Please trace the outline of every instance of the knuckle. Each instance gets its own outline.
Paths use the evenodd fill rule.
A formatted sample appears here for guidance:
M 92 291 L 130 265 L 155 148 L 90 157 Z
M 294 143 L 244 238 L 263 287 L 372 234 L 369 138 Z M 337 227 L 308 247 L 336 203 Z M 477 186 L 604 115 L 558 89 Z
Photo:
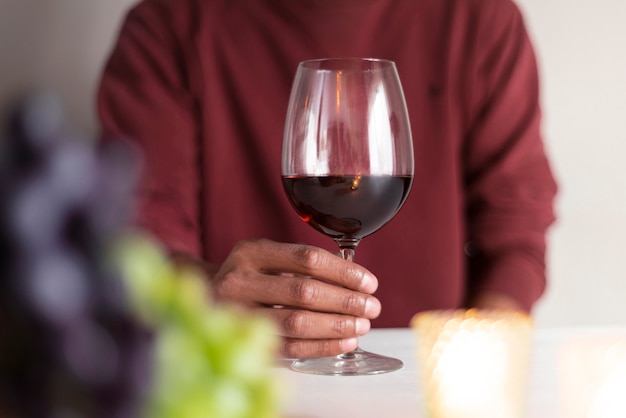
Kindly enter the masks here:
M 337 336 L 343 336 L 352 333 L 355 328 L 353 324 L 354 321 L 348 318 L 337 318 L 333 323 L 333 330 Z
M 295 261 L 307 269 L 313 269 L 317 268 L 320 262 L 321 255 L 320 250 L 310 246 L 300 245 L 296 247 L 294 253 L 294 257 Z
M 351 285 L 355 287 L 359 285 L 363 281 L 364 275 L 363 271 L 359 269 L 354 266 L 350 267 L 352 268 L 347 268 L 343 270 L 343 280 Z
M 260 248 L 267 247 L 273 242 L 264 238 L 253 238 L 249 239 L 241 240 L 235 243 L 232 248 L 229 257 L 237 259 L 246 260 L 251 256 L 249 255 L 254 253 L 259 252 Z
M 308 315 L 301 311 L 293 311 L 284 318 L 283 323 L 283 329 L 287 335 L 300 336 L 304 334 L 310 325 L 310 321 Z
M 315 303 L 318 298 L 319 292 L 319 288 L 312 280 L 304 279 L 295 280 L 290 288 L 291 298 L 295 301 L 305 306 L 309 306 Z
M 285 358 L 304 358 L 330 356 L 341 354 L 342 351 L 338 340 L 306 340 L 285 338 L 282 342 L 281 353 Z
M 362 297 L 354 293 L 351 293 L 344 298 L 342 306 L 345 312 L 349 313 L 360 314 L 364 310 L 365 302 Z
M 284 357 L 289 358 L 295 358 L 302 357 L 304 354 L 302 348 L 303 344 L 302 341 L 298 340 L 287 339 L 283 339 L 281 349 L 281 353 Z
M 318 349 L 321 351 L 316 355 L 318 355 L 322 356 L 336 354 L 334 353 L 338 350 L 333 350 L 333 344 L 331 340 L 322 340 L 320 346 L 319 344 Z
M 220 277 L 212 281 L 211 285 L 214 293 L 219 299 L 228 300 L 233 300 L 240 296 L 248 278 L 246 274 L 240 271 L 230 270 L 221 275 Z
M 222 297 L 225 297 L 234 293 L 236 287 L 235 283 L 237 282 L 237 275 L 231 271 L 226 273 L 212 282 L 212 285 L 216 294 Z
M 242 240 L 235 243 L 231 251 L 231 256 L 236 257 L 241 257 L 248 253 L 255 244 L 255 240 Z

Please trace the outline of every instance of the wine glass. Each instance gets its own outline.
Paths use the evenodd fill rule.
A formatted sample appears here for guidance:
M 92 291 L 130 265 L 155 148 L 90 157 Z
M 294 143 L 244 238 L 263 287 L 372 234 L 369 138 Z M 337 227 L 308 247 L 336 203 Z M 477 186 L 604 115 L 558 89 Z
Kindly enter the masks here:
M 393 218 L 405 201 L 412 183 L 414 170 L 413 149 L 409 120 L 403 93 L 395 63 L 387 60 L 364 58 L 306 60 L 299 63 L 293 84 L 287 113 L 282 150 L 282 178 L 284 189 L 291 203 L 303 221 L 336 241 L 343 259 L 353 261 L 357 245 L 365 237 L 375 232 Z M 359 348 L 352 352 L 337 356 L 295 360 L 290 367 L 297 371 L 317 374 L 346 375 L 377 374 L 400 369 L 404 365 L 400 360 L 364 351 Z

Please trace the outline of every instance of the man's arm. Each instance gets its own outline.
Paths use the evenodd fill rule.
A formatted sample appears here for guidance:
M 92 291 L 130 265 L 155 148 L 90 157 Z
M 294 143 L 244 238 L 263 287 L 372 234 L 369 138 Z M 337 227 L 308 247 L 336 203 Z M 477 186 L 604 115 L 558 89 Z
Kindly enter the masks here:
M 468 227 L 468 273 L 470 278 L 468 300 L 470 305 L 515 306 L 529 310 L 544 291 L 546 281 L 545 272 L 546 230 L 554 219 L 552 203 L 556 192 L 556 185 L 545 154 L 540 129 L 539 85 L 535 55 L 520 13 L 513 3 L 507 0 L 498 2 L 490 12 L 489 21 L 482 24 L 475 41 L 475 69 L 470 81 L 472 90 L 468 137 L 464 153 L 466 184 L 466 212 Z
M 184 43 L 171 27 L 173 22 L 182 27 L 192 26 L 180 22 L 187 2 L 143 1 L 131 12 L 123 27 L 119 40 L 104 72 L 98 98 L 99 111 L 105 136 L 126 137 L 140 144 L 145 159 L 144 172 L 139 192 L 138 225 L 155 234 L 169 250 L 175 261 L 199 266 L 210 281 L 214 296 L 219 300 L 239 304 L 274 318 L 282 334 L 282 354 L 288 357 L 313 357 L 334 355 L 357 348 L 357 337 L 368 332 L 371 320 L 380 314 L 380 302 L 372 294 L 377 288 L 377 278 L 359 264 L 346 261 L 320 248 L 259 239 L 240 241 L 220 266 L 207 264 L 202 260 L 198 206 L 197 201 L 201 185 L 198 166 L 200 135 L 196 118 L 196 103 L 191 91 L 201 90 L 189 85 L 194 68 L 193 60 L 186 55 L 193 46 Z M 204 137 L 203 141 L 224 139 Z
M 139 144 L 145 161 L 143 175 L 139 187 L 137 220 L 140 226 L 152 232 L 172 251 L 184 252 L 199 256 L 201 251 L 200 247 L 198 218 L 199 172 L 198 163 L 196 105 L 187 74 L 194 70 L 186 61 L 185 48 L 179 41 L 171 26 L 175 9 L 163 2 L 143 2 L 129 13 L 124 23 L 116 45 L 104 71 L 98 95 L 98 109 L 104 137 L 111 136 L 131 139 Z

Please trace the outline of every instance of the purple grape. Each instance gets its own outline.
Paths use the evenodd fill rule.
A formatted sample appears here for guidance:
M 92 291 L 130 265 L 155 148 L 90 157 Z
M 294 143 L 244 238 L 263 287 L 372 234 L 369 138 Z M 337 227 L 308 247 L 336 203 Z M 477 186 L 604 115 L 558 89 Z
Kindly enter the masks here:
M 37 92 L 25 98 L 16 105 L 8 121 L 9 128 L 6 137 L 5 153 L 7 157 L 6 163 L 11 167 L 23 170 L 36 165 L 43 159 L 53 146 L 64 138 L 65 114 L 61 102 L 57 96 L 49 92 Z
M 121 142 L 113 141 L 101 149 L 66 133 L 63 108 L 55 95 L 42 94 L 29 97 L 16 105 L 3 136 L 0 166 L 0 415 L 42 418 L 84 417 L 95 418 L 130 418 L 139 416 L 150 383 L 153 345 L 152 332 L 136 318 L 118 271 L 108 260 L 107 251 L 114 237 L 131 223 L 134 186 L 140 173 L 138 152 Z

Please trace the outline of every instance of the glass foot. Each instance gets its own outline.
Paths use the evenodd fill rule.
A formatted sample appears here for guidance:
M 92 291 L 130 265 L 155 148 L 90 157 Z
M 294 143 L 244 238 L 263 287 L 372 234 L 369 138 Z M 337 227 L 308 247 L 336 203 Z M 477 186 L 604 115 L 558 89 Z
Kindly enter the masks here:
M 386 373 L 398 370 L 404 366 L 401 360 L 372 353 L 357 348 L 355 351 L 334 357 L 324 357 L 296 360 L 291 365 L 291 369 L 295 371 L 312 374 L 325 375 L 350 376 L 379 374 Z

